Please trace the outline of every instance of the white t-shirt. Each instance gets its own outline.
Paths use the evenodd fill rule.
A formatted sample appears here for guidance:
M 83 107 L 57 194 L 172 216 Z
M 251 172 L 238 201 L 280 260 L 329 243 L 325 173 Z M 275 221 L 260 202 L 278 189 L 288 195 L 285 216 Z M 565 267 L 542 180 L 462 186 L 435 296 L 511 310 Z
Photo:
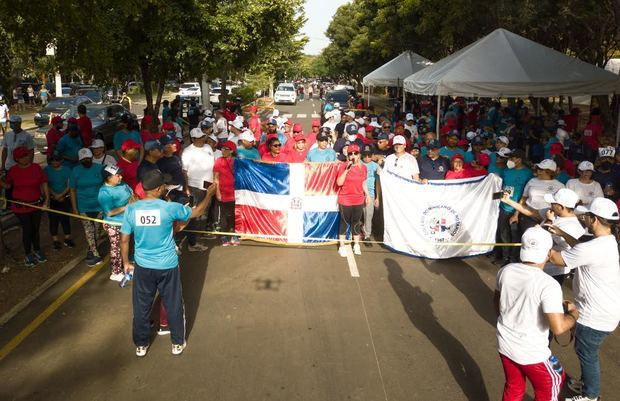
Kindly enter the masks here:
M 410 126 L 408 125 L 406 125 L 403 127 L 411 133 L 411 139 L 417 139 L 418 137 L 418 129 L 416 125 L 414 124 Z
M 556 217 L 552 222 L 553 225 L 559 228 L 576 239 L 579 238 L 585 234 L 585 230 L 575 215 L 570 217 Z M 568 274 L 571 269 L 565 266 L 558 266 L 551 263 L 547 263 L 544 268 L 544 272 L 552 276 Z M 553 243 L 552 249 L 559 251 L 567 250 L 571 248 L 564 238 L 556 235 L 552 235 Z M 543 214 L 545 210 L 540 212 Z
M 600 185 L 597 181 L 593 181 L 589 184 L 583 183 L 577 179 L 570 179 L 566 184 L 566 188 L 573 190 L 579 197 L 583 204 L 587 206 L 591 203 L 594 198 L 599 197 L 604 197 L 603 191 Z
M 561 253 L 568 268 L 576 268 L 576 273 L 573 282 L 573 291 L 579 314 L 578 322 L 583 325 L 599 331 L 611 332 L 617 327 L 620 320 L 620 267 L 618 245 L 613 235 L 597 237 L 589 241 L 578 244 L 574 247 Z
M 220 135 L 228 134 L 227 127 L 227 121 L 224 117 L 220 117 L 217 121 L 215 125 L 215 133 L 217 137 L 220 137 Z
M 117 162 L 117 161 L 112 155 L 104 154 L 101 158 L 97 158 L 93 157 L 93 163 L 100 164 L 102 164 L 104 167 L 109 166 L 115 166 Z
M 189 186 L 197 188 L 203 188 L 204 184 L 204 181 L 213 182 L 213 169 L 215 160 L 212 148 L 208 145 L 199 148 L 192 144 L 185 148 L 182 154 L 183 169 L 187 172 Z
M 0 104 L 0 122 L 5 123 L 7 120 L 7 116 L 9 112 L 9 109 L 7 105 L 5 104 Z
M 35 145 L 32 135 L 27 132 L 23 130 L 16 134 L 13 130 L 5 133 L 4 138 L 2 142 L 2 148 L 6 149 L 7 155 L 5 166 L 7 171 L 16 164 L 12 154 L 14 149 L 21 146 L 27 147 L 29 150 L 34 149 Z
M 496 288 L 500 293 L 500 313 L 497 324 L 498 352 L 521 365 L 540 363 L 548 359 L 551 354 L 548 339 L 549 325 L 545 313 L 563 313 L 563 297 L 561 288 L 558 282 L 544 272 L 540 268 L 519 263 L 512 263 L 501 268 L 497 275 Z
M 405 153 L 399 157 L 394 154 L 387 156 L 384 162 L 384 170 L 391 172 L 401 177 L 409 179 L 413 179 L 413 176 L 419 174 L 419 169 L 417 161 L 414 156 L 408 153 Z
M 553 194 L 565 186 L 562 183 L 554 179 L 550 180 L 541 180 L 535 177 L 529 180 L 524 189 L 522 197 L 527 197 L 526 204 L 532 208 L 538 210 L 549 208 L 550 204 L 544 201 L 544 195 L 548 193 Z

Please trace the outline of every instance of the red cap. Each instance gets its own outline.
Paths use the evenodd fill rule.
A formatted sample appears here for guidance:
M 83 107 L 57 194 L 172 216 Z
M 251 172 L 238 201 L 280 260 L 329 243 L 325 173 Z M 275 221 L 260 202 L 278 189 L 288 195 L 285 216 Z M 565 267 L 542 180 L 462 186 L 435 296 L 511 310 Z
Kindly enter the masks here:
M 359 145 L 355 144 L 350 144 L 347 149 L 347 153 L 358 152 L 360 152 L 360 148 Z
M 141 145 L 135 141 L 131 139 L 128 139 L 123 142 L 121 146 L 121 151 L 125 151 L 131 149 L 140 149 L 141 147 Z
M 231 149 L 231 151 L 235 152 L 237 150 L 237 146 L 231 141 L 225 141 L 221 146 L 221 148 L 225 148 L 224 147 Z
M 13 159 L 17 160 L 18 159 L 26 156 L 29 154 L 29 150 L 27 147 L 23 146 L 19 146 L 14 149 L 12 153 L 13 157 Z
M 78 122 L 76 118 L 72 117 L 67 120 L 68 125 L 69 124 L 78 124 Z
M 463 160 L 464 160 L 464 158 L 462 154 L 458 153 L 454 153 L 452 156 L 452 160 L 458 159 Z
M 287 118 L 284 120 L 284 124 L 293 125 L 293 121 L 289 118 Z
M 465 146 L 469 144 L 469 142 L 465 139 L 461 139 L 457 142 L 457 146 Z
M 395 126 L 396 127 L 404 127 L 404 125 L 402 121 L 398 121 Z
M 51 124 L 55 125 L 64 121 L 62 117 L 58 115 L 56 116 L 54 116 L 51 120 Z
M 145 115 L 142 120 L 143 125 L 144 124 L 148 124 L 152 123 L 153 119 L 151 115 Z
M 298 123 L 297 123 L 293 125 L 293 132 L 302 132 L 303 130 L 302 125 Z
M 253 105 L 249 107 L 249 111 L 253 113 L 256 113 L 257 111 L 257 106 L 255 105 Z
M 174 125 L 172 122 L 168 121 L 163 123 L 162 128 L 163 131 L 174 131 L 175 129 Z
M 478 157 L 478 163 L 481 165 L 486 167 L 487 166 L 490 164 L 490 157 L 489 155 L 485 153 L 481 153 Z
M 313 120 L 312 121 L 312 127 L 319 127 L 321 126 L 320 121 L 321 120 L 315 119 Z
M 562 144 L 560 143 L 554 143 L 550 146 L 549 153 L 551 155 L 558 155 L 563 153 L 564 149 Z
M 293 139 L 295 142 L 303 140 L 306 140 L 306 137 L 301 132 L 297 132 L 293 135 Z

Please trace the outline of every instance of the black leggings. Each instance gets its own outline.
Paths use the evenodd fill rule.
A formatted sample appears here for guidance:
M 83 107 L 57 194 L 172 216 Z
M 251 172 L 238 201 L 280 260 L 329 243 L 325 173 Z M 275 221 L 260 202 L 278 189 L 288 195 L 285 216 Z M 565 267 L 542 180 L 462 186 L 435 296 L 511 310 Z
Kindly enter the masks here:
M 361 231 L 363 213 L 364 205 L 355 205 L 351 206 L 339 205 L 340 217 L 339 231 L 339 235 L 346 235 L 347 228 L 350 226 L 351 228 L 351 234 L 354 236 L 360 235 Z
M 220 225 L 220 230 L 223 232 L 234 232 L 235 228 L 235 201 L 226 202 L 222 202 L 218 201 L 218 210 Z
M 28 255 L 33 251 L 40 251 L 40 237 L 39 230 L 42 212 L 38 210 L 33 212 L 21 213 L 14 213 L 19 220 L 22 228 L 22 241 L 25 254 Z
M 69 236 L 71 233 L 71 227 L 70 220 L 69 216 L 52 212 L 48 212 L 49 222 L 49 228 L 51 236 L 56 236 L 58 233 L 58 228 L 59 224 L 62 226 L 63 232 L 65 236 Z M 50 200 L 50 209 L 56 210 L 64 212 L 71 212 L 71 207 L 70 202 L 68 198 L 64 199 L 66 200 L 60 201 L 54 200 Z

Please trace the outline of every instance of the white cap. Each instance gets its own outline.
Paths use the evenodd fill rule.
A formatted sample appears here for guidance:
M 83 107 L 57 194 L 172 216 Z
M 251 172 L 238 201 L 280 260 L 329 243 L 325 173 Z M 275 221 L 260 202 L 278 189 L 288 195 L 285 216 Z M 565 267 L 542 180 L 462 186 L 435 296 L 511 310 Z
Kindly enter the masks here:
M 334 102 L 334 108 L 339 108 L 340 107 L 340 103 L 336 102 L 335 104 Z
M 255 140 L 254 133 L 253 135 L 252 131 L 245 129 L 247 130 L 241 131 L 243 132 L 239 135 L 239 139 L 242 140 L 244 140 L 250 142 L 254 142 Z
M 358 125 L 363 126 L 365 122 L 363 118 L 357 118 L 359 119 L 355 119 L 355 121 Z
M 407 115 L 406 113 L 406 121 L 414 120 L 414 115 L 412 113 L 408 113 Z
M 190 137 L 193 138 L 201 138 L 205 136 L 205 133 L 199 128 L 192 128 L 194 129 L 190 130 Z
M 104 141 L 100 139 L 94 139 L 91 144 L 90 148 L 104 148 L 105 146 Z
M 93 156 L 93 155 L 92 151 L 88 148 L 81 148 L 78 153 L 78 159 L 81 160 L 88 158 L 92 158 Z
M 403 144 L 401 145 L 406 145 L 406 140 L 404 136 L 402 135 L 395 135 L 392 141 L 392 145 Z
M 355 117 L 355 113 L 353 111 L 349 111 L 345 113 L 345 115 L 350 117 L 354 119 Z
M 477 136 L 477 133 L 473 131 L 468 131 L 470 132 L 467 132 L 466 136 L 467 140 L 471 141 L 471 140 Z
M 521 239 L 520 258 L 522 262 L 539 263 L 544 263 L 547 261 L 549 252 L 553 245 L 553 242 L 551 234 L 539 226 L 537 225 L 526 230 Z
M 600 197 L 596 197 L 591 203 L 589 207 L 579 206 L 574 210 L 579 213 L 591 213 L 597 216 L 608 220 L 612 220 L 617 221 L 620 217 L 617 205 L 611 200 L 606 198 Z
M 274 109 L 272 115 L 274 117 L 278 117 L 279 115 L 280 114 L 278 109 Z
M 557 121 L 557 125 L 560 126 L 565 126 L 566 124 L 564 120 L 561 119 Z
M 376 128 L 380 128 L 382 127 L 381 124 L 380 124 L 375 120 L 377 119 L 373 119 L 373 120 L 369 125 Z
M 497 140 L 502 142 L 507 145 L 509 144 L 509 139 L 507 137 L 502 135 L 497 138 Z
M 236 119 L 233 121 L 229 122 L 229 125 L 236 128 L 237 129 L 241 130 L 243 128 L 243 124 L 241 120 Z
M 579 163 L 577 167 L 579 171 L 586 171 L 591 170 L 589 171 L 594 171 L 594 164 L 589 161 L 583 161 Z
M 568 132 L 561 128 L 558 128 L 556 132 L 556 138 L 558 138 L 558 140 L 562 141 L 566 140 L 569 136 Z
M 504 158 L 508 158 L 512 152 L 509 148 L 505 147 L 506 148 L 501 148 L 501 149 L 497 151 L 497 155 Z
M 207 138 L 215 142 L 218 142 L 218 140 L 216 136 L 213 133 L 209 135 L 208 136 Z
M 206 117 L 211 117 L 213 113 L 211 109 L 206 109 L 204 113 Z
M 539 168 L 542 169 L 555 171 L 557 169 L 557 165 L 554 160 L 549 159 L 545 159 L 535 165 Z
M 363 126 L 359 128 L 358 133 L 359 134 L 364 136 L 366 134 L 366 130 Z
M 107 165 L 104 167 L 104 171 L 105 171 L 111 175 L 115 175 L 119 174 L 120 170 L 120 169 L 118 166 L 110 164 L 111 165 Z
M 554 194 L 546 193 L 544 197 L 545 202 L 552 203 L 556 203 L 568 208 L 574 209 L 579 201 L 579 196 L 573 191 L 569 189 L 565 188 L 561 188 Z

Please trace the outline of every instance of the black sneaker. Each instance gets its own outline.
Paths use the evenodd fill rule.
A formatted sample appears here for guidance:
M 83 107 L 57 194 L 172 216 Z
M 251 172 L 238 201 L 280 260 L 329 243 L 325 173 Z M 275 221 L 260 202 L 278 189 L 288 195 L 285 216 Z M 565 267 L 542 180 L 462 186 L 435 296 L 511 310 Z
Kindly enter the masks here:
M 54 250 L 58 250 L 62 249 L 62 245 L 60 241 L 53 241 L 53 248 Z
M 34 257 L 38 263 L 43 263 L 47 262 L 48 259 L 46 257 L 41 251 L 34 251 L 33 254 Z
M 37 263 L 37 261 L 33 254 L 31 254 L 25 256 L 24 261 L 25 266 L 31 268 L 31 267 L 35 267 Z
M 75 246 L 75 244 L 72 239 L 65 239 L 64 241 L 64 245 L 69 248 L 74 248 Z
M 86 264 L 90 267 L 92 267 L 98 264 L 102 261 L 102 258 L 99 256 L 92 256 L 92 258 L 87 258 L 86 260 Z
M 161 336 L 170 334 L 170 330 L 169 326 L 163 326 L 161 324 L 157 332 L 158 333 L 156 334 Z

